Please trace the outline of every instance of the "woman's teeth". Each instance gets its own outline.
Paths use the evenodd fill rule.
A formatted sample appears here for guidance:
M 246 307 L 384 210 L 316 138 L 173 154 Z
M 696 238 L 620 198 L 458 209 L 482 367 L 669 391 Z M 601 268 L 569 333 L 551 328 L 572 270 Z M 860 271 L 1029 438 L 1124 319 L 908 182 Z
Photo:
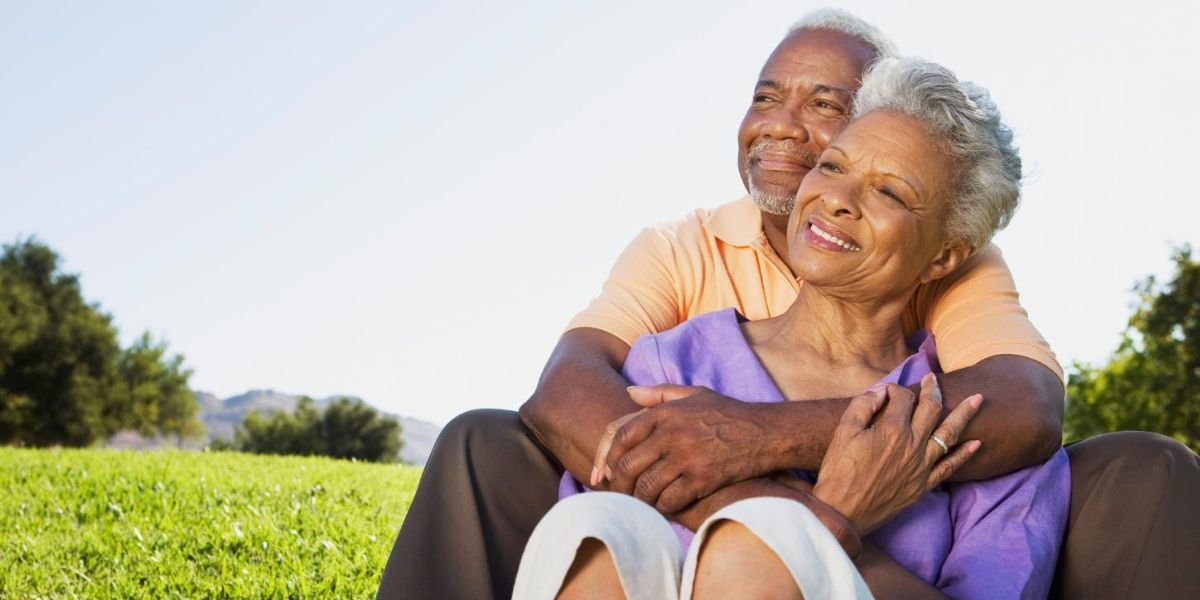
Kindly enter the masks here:
M 821 238 L 838 245 L 850 251 L 861 251 L 860 247 L 856 246 L 828 233 L 817 227 L 810 224 L 810 227 L 814 234 Z

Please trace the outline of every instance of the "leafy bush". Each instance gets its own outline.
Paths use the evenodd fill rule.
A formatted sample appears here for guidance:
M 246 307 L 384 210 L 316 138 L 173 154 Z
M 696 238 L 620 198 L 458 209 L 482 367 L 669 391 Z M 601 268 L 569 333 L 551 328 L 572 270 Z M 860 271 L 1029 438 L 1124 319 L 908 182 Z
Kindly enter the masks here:
M 263 415 L 256 411 L 249 413 L 238 427 L 232 443 L 217 446 L 253 453 L 309 456 L 316 455 L 380 462 L 395 462 L 402 445 L 400 437 L 401 427 L 397 419 L 383 415 L 360 400 L 349 398 L 335 398 L 321 411 L 317 411 L 311 398 L 301 397 L 294 412 L 278 411 Z

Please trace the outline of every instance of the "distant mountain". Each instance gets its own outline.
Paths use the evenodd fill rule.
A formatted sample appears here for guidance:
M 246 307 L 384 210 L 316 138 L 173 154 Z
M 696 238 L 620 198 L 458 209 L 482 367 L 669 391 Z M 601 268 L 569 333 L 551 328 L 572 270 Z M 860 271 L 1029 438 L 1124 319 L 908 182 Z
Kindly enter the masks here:
M 199 409 L 199 416 L 206 426 L 207 438 L 200 446 L 205 445 L 217 437 L 232 438 L 236 427 L 250 411 L 255 410 L 265 413 L 281 410 L 290 411 L 294 409 L 300 396 L 268 390 L 252 390 L 223 400 L 211 393 L 196 392 Z M 442 427 L 432 423 L 398 415 L 392 415 L 400 421 L 403 444 L 399 458 L 406 463 L 423 466 Z M 111 447 L 146 448 L 165 444 L 162 440 L 146 439 L 129 432 L 122 432 L 109 441 Z M 321 409 L 337 396 L 315 399 L 316 408 Z M 197 447 L 194 442 L 184 447 Z

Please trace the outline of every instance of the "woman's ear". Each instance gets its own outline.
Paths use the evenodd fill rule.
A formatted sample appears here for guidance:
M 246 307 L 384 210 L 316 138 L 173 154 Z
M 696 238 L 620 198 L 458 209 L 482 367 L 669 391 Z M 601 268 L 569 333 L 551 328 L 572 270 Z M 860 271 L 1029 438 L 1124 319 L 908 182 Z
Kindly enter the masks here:
M 971 248 L 964 242 L 960 241 L 948 242 L 921 275 L 920 280 L 922 284 L 941 279 L 956 270 L 971 254 Z

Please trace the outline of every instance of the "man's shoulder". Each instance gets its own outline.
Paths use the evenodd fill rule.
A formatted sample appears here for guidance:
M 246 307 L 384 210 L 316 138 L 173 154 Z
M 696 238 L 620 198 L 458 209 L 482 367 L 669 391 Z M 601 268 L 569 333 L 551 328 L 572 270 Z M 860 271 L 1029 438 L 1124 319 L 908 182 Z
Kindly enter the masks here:
M 747 245 L 754 241 L 762 232 L 761 214 L 748 196 L 713 208 L 699 208 L 690 212 L 682 218 L 653 225 L 647 230 L 669 241 L 681 244 L 706 243 L 713 240 L 735 245 Z

